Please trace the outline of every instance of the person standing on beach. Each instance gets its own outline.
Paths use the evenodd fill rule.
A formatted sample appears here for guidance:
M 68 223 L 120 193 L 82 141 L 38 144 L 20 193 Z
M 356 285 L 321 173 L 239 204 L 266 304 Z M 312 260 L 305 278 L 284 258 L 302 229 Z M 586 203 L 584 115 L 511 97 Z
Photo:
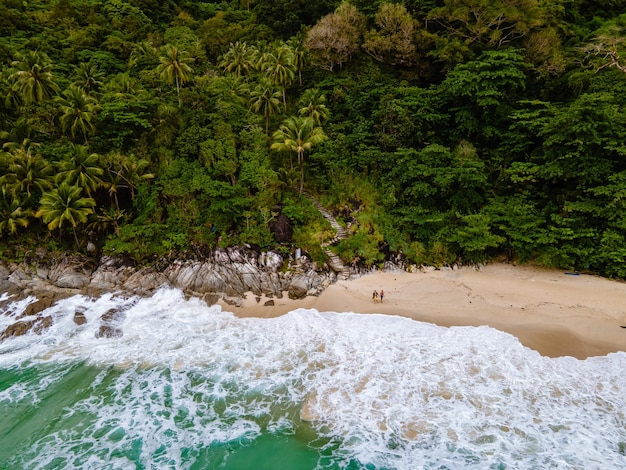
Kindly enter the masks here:
M 378 292 L 375 290 L 372 295 L 373 302 L 376 303 L 378 302 Z
M 380 294 L 380 300 L 381 304 L 383 302 L 384 294 L 384 290 L 381 289 Z

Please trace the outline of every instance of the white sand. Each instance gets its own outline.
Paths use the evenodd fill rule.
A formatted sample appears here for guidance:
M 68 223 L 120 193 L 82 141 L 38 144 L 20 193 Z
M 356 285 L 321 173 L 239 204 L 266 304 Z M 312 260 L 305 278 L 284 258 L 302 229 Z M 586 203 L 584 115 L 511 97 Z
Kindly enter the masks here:
M 452 270 L 439 270 L 429 269 L 418 273 L 390 272 L 373 273 L 350 281 L 340 281 L 326 289 L 319 297 L 309 297 L 296 301 L 288 299 L 286 295 L 281 299 L 274 298 L 275 306 L 263 306 L 267 298 L 258 299 L 249 292 L 242 308 L 222 305 L 224 310 L 232 311 L 239 316 L 273 317 L 298 308 L 312 308 L 322 311 L 372 313 L 399 315 L 444 326 L 488 325 L 517 336 L 523 344 L 551 357 L 568 356 L 583 358 L 626 350 L 626 319 L 626 283 L 583 274 L 571 275 L 563 271 L 548 270 L 532 267 L 521 267 L 504 264 L 493 264 L 479 269 L 469 267 Z M 385 293 L 384 303 L 372 302 L 372 291 L 382 289 Z

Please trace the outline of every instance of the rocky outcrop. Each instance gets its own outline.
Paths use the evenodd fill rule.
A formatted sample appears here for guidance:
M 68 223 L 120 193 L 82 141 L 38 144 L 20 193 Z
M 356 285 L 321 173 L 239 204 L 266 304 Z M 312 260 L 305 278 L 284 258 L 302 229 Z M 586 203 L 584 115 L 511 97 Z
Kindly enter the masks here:
M 36 334 L 40 334 L 54 323 L 51 316 L 45 316 L 39 315 L 31 320 L 20 320 L 8 326 L 0 335 L 0 341 L 12 336 L 21 336 L 31 332 Z
M 0 264 L 0 287 L 3 292 L 19 293 L 18 297 L 34 296 L 39 300 L 29 305 L 27 315 L 33 315 L 49 307 L 62 298 L 79 293 L 87 295 L 98 295 L 104 292 L 118 291 L 138 295 L 148 295 L 162 286 L 176 287 L 191 295 L 199 296 L 211 304 L 226 298 L 232 305 L 239 305 L 247 292 L 252 292 L 255 296 L 282 297 L 285 292 L 292 298 L 301 298 L 308 295 L 318 295 L 325 288 L 336 280 L 336 272 L 321 270 L 304 255 L 294 261 L 286 259 L 276 251 L 260 252 L 248 247 L 218 248 L 202 259 L 188 259 L 162 260 L 151 266 L 141 267 L 125 258 L 104 256 L 97 263 L 81 257 L 63 257 L 59 259 L 39 253 L 19 264 Z M 78 316 L 76 322 L 84 321 Z
M 111 309 L 100 317 L 101 324 L 95 335 L 98 338 L 117 338 L 123 336 L 123 331 L 120 326 L 126 316 L 123 310 Z
M 285 293 L 292 299 L 318 295 L 340 276 L 348 277 L 349 272 L 329 254 L 331 266 L 321 269 L 306 256 L 286 260 L 279 252 L 260 252 L 248 247 L 234 247 L 223 249 L 217 249 L 202 259 L 186 259 L 162 260 L 148 267 L 139 266 L 125 258 L 103 256 L 97 264 L 91 259 L 80 257 L 63 257 L 58 259 L 38 251 L 35 255 L 25 257 L 24 262 L 7 264 L 0 261 L 0 295 L 7 294 L 0 302 L 0 315 L 15 315 L 7 307 L 12 302 L 32 296 L 36 299 L 28 304 L 24 311 L 14 317 L 14 322 L 0 332 L 0 340 L 29 333 L 38 334 L 53 325 L 53 316 L 45 315 L 45 310 L 53 306 L 60 300 L 76 294 L 95 296 L 110 292 L 139 295 L 149 295 L 161 286 L 172 286 L 182 290 L 189 295 L 201 298 L 210 305 L 221 301 L 236 307 L 242 306 L 246 293 L 252 292 L 259 303 L 262 296 L 281 299 Z M 112 310 L 100 317 L 96 338 L 112 338 L 124 335 L 121 326 L 125 312 Z M 79 326 L 88 322 L 84 312 L 76 311 L 72 320 Z M 262 305 L 269 307 L 275 305 L 272 299 Z

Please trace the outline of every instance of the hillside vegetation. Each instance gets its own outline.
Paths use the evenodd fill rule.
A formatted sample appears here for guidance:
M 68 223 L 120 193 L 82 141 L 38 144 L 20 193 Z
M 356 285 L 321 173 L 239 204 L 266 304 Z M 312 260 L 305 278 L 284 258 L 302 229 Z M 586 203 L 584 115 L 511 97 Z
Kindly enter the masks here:
M 612 0 L 454 0 L 356 1 L 248 0 L 214 2 L 135 0 L 87 0 L 29 1 L 5 0 L 0 3 L 0 144 L 0 257 L 15 260 L 33 248 L 86 251 L 88 243 L 102 253 L 127 255 L 143 262 L 181 253 L 201 254 L 215 247 L 245 243 L 286 252 L 300 247 L 317 261 L 326 259 L 321 246 L 335 234 L 307 195 L 312 195 L 344 225 L 349 236 L 332 248 L 345 262 L 372 266 L 393 255 L 418 264 L 478 263 L 499 258 L 600 273 L 610 277 L 626 278 L 626 6 Z

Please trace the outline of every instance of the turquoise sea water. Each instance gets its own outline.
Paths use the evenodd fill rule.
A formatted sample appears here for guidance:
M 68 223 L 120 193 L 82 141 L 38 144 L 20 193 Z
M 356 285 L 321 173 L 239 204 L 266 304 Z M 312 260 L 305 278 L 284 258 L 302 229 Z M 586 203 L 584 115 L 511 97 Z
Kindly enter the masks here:
M 397 317 L 298 310 L 276 319 L 241 319 L 170 289 L 164 289 L 147 299 L 108 295 L 94 300 L 77 295 L 45 311 L 55 322 L 42 335 L 30 334 L 0 342 L 0 468 L 64 469 L 69 468 L 126 469 L 431 469 L 626 468 L 626 353 L 619 353 L 582 361 L 572 358 L 546 358 L 520 344 L 514 337 L 487 327 L 445 328 Z M 123 312 L 115 322 L 124 335 L 116 338 L 96 338 L 103 314 L 113 308 Z M 0 331 L 16 320 L 30 300 L 14 303 L 0 315 Z M 83 311 L 88 323 L 78 326 L 72 321 L 76 310 Z

